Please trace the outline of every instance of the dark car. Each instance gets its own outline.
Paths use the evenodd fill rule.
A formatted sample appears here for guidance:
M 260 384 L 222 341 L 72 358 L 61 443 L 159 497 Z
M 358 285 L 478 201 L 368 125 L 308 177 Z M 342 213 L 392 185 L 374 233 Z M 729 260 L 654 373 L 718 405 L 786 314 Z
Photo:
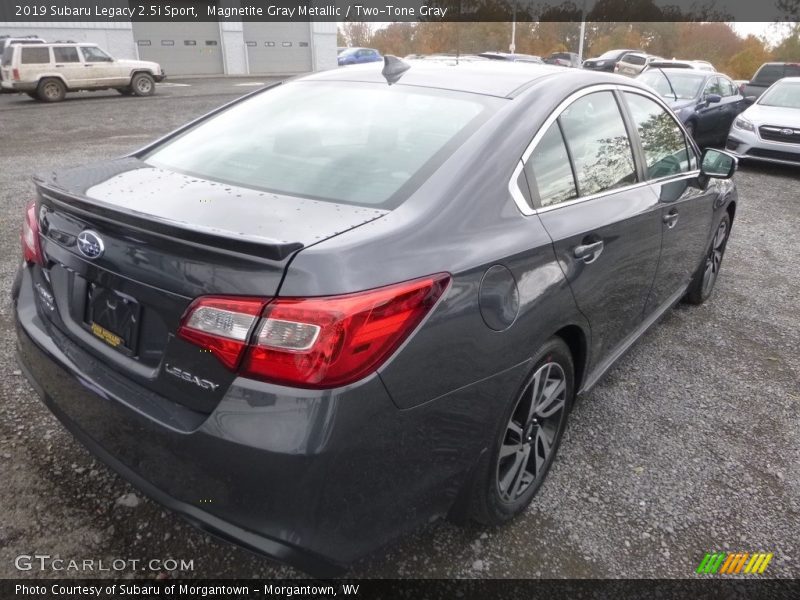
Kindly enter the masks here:
M 352 48 L 347 48 L 338 53 L 337 59 L 339 66 L 351 65 L 358 64 L 383 61 L 383 57 L 378 50 L 370 48 L 350 47 Z
M 12 290 L 20 364 L 50 410 L 95 454 L 148 495 L 207 531 L 316 574 L 329 574 L 440 515 L 498 525 L 524 511 L 552 464 L 574 397 L 592 386 L 657 319 L 683 298 L 701 304 L 714 289 L 738 198 L 731 179 L 736 159 L 714 149 L 701 154 L 663 100 L 642 84 L 599 73 L 478 61 L 451 66 L 441 63 L 401 65 L 394 61 L 385 80 L 378 64 L 321 72 L 264 89 L 216 110 L 131 155 L 35 177 L 36 196 L 25 211 L 22 239 L 24 257 Z
M 650 86 L 667 101 L 684 124 L 686 128 L 700 145 L 725 144 L 730 127 L 737 115 L 747 108 L 747 103 L 732 80 L 726 76 L 713 72 L 691 69 L 651 69 L 638 76 L 637 80 Z
M 566 52 L 554 52 L 544 59 L 544 63 L 561 66 L 576 68 L 581 67 L 581 61 L 579 57 L 576 53 Z
M 596 58 L 588 59 L 583 62 L 582 67 L 585 69 L 600 71 L 613 72 L 616 64 L 623 56 L 629 52 L 636 52 L 636 50 L 628 49 L 614 49 L 606 52 Z
M 785 77 L 800 77 L 800 63 L 776 62 L 762 64 L 756 72 L 751 80 L 739 88 L 743 96 L 747 97 L 751 96 L 757 98 L 762 94 L 775 82 Z

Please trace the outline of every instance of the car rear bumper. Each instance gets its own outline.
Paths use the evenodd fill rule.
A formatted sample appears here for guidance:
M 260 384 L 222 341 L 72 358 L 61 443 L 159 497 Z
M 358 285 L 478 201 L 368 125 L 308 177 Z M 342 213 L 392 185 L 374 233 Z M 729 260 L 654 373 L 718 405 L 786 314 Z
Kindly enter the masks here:
M 762 139 L 754 132 L 749 132 L 733 127 L 727 138 L 726 149 L 740 159 L 753 160 L 778 164 L 795 165 L 800 165 L 800 143 L 794 144 L 767 141 Z
M 2 87 L 3 91 L 16 92 L 31 92 L 36 90 L 38 85 L 37 82 L 9 81 L 4 80 L 0 84 Z
M 398 410 L 377 375 L 341 390 L 317 391 L 293 389 L 237 378 L 216 409 L 207 416 L 138 389 L 60 333 L 45 315 L 35 296 L 29 267 L 23 267 L 14 291 L 19 363 L 49 409 L 88 449 L 152 499 L 177 512 L 204 530 L 320 577 L 335 574 L 360 557 L 436 517 L 446 515 L 460 495 L 480 454 L 493 438 L 503 398 L 509 398 L 525 376 L 526 363 L 412 409 Z

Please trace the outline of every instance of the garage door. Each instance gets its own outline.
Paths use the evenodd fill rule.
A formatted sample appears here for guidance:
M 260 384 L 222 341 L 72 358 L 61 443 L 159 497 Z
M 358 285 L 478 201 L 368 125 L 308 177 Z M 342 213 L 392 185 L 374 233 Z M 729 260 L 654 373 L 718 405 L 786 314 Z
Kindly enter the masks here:
M 307 72 L 312 70 L 312 61 L 310 43 L 310 27 L 308 23 L 269 23 L 245 22 L 243 26 L 245 43 L 247 47 L 250 73 L 255 74 L 283 74 Z
M 139 53 L 140 59 L 155 61 L 161 64 L 168 76 L 182 75 L 223 74 L 223 66 L 219 24 L 214 22 L 175 23 L 157 22 L 134 22 L 133 30 Z

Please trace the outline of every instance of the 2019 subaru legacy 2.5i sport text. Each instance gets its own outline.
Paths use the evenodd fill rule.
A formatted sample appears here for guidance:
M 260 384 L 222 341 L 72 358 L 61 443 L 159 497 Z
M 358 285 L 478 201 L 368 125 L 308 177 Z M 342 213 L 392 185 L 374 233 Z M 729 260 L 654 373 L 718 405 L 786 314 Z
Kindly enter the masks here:
M 94 453 L 151 497 L 214 534 L 317 574 L 330 573 L 438 515 L 501 524 L 526 509 L 552 463 L 575 395 L 589 388 L 660 315 L 684 297 L 697 304 L 708 298 L 717 277 L 735 211 L 734 158 L 714 149 L 701 154 L 660 97 L 638 83 L 617 76 L 548 66 L 479 62 L 455 65 L 417 63 L 410 68 L 387 58 L 391 78 L 374 65 L 319 73 L 261 90 L 223 107 L 127 157 L 37 176 L 35 197 L 25 211 L 22 241 L 24 257 L 13 290 L 20 363 L 52 412 Z

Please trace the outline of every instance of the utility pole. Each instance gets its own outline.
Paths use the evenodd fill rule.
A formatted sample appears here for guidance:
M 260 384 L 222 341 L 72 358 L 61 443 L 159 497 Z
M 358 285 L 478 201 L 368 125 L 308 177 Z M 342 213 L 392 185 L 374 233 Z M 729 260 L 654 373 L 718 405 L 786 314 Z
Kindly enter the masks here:
M 581 15 L 580 34 L 578 54 L 579 60 L 583 62 L 583 54 L 584 44 L 585 30 L 586 8 L 586 0 L 583 0 L 582 7 Z
M 510 53 L 514 54 L 516 49 L 515 42 L 516 20 L 516 0 L 515 0 L 513 4 L 512 21 L 512 25 L 511 42 L 509 48 Z

